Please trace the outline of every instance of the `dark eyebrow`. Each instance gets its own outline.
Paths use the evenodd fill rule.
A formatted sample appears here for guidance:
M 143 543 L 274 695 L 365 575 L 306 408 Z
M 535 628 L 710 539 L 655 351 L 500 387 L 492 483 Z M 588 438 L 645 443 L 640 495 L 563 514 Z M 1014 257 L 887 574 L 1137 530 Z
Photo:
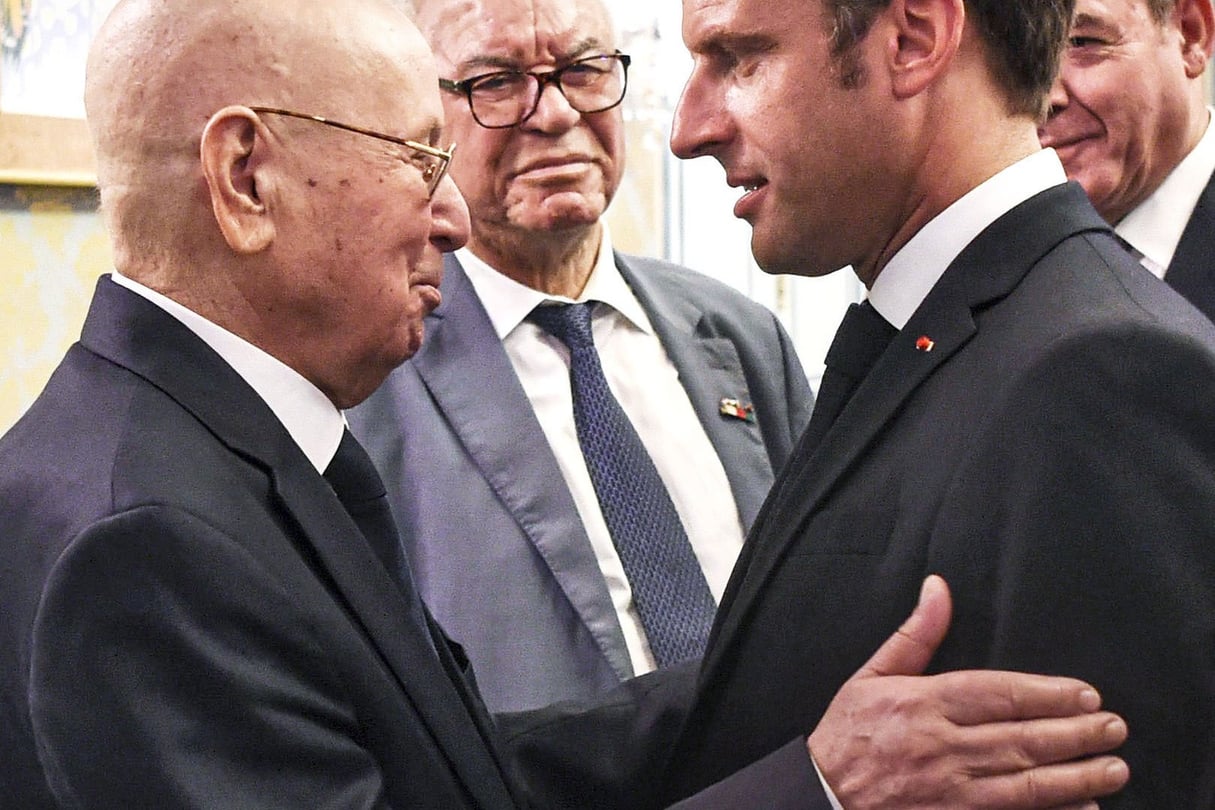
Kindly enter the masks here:
M 1072 29 L 1080 28 L 1086 30 L 1092 30 L 1104 32 L 1116 32 L 1119 28 L 1104 18 L 1081 12 L 1076 14 L 1072 21 L 1071 26 Z
M 720 26 L 705 32 L 696 42 L 689 45 L 691 52 L 716 57 L 746 55 L 767 52 L 776 46 L 776 41 L 771 35 L 753 32 L 736 32 Z

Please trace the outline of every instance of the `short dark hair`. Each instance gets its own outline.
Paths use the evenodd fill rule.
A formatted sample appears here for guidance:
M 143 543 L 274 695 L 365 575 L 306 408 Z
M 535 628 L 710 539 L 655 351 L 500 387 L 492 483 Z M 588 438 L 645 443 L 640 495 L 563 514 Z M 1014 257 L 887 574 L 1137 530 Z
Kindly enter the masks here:
M 1040 116 L 1045 112 L 1049 92 L 1055 78 L 1071 21 L 1075 0 L 965 0 L 966 13 L 971 17 L 985 45 L 993 73 L 1004 88 L 1012 112 Z M 866 35 L 877 13 L 889 5 L 890 0 L 822 0 L 832 36 L 832 51 L 837 60 L 841 82 L 846 86 L 855 86 L 865 79 L 855 55 L 855 47 Z M 1174 0 L 1148 0 L 1152 5 L 1171 4 Z

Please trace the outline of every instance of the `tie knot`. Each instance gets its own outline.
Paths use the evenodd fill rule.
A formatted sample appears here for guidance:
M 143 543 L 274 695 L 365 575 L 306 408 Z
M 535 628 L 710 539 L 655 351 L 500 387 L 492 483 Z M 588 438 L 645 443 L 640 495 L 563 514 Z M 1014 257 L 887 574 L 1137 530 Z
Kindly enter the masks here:
M 590 348 L 594 347 L 591 325 L 591 315 L 594 302 L 586 302 L 578 304 L 539 305 L 530 313 L 529 318 L 546 332 L 561 341 L 571 350 Z
M 857 380 L 864 377 L 898 331 L 878 313 L 867 300 L 859 304 L 852 304 L 847 311 L 825 358 L 826 365 L 844 373 Z
M 336 454 L 327 467 L 323 475 L 343 503 L 348 506 L 377 499 L 385 495 L 385 490 L 382 480 L 365 450 L 348 429 L 345 429 Z

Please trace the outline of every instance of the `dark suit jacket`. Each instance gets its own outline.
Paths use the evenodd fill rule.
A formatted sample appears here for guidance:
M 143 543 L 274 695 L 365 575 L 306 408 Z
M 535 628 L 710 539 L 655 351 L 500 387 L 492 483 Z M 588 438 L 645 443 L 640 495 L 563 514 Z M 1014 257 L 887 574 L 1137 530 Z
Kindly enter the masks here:
M 586 700 L 633 674 L 623 635 L 590 542 L 544 434 L 482 303 L 457 260 L 446 258 L 442 305 L 426 320 L 424 346 L 365 403 L 348 414 L 352 426 L 384 476 L 422 594 L 444 628 L 468 650 L 488 705 L 495 711 L 531 708 L 562 700 Z M 726 471 L 744 526 L 750 525 L 807 420 L 812 400 L 805 376 L 786 333 L 772 313 L 711 278 L 667 263 L 617 254 L 617 266 L 646 311 Z M 754 404 L 755 422 L 721 416 L 718 409 L 723 396 Z
M 556 732 L 564 710 L 536 714 L 510 728 L 531 728 L 535 760 L 521 759 L 508 779 L 492 728 L 460 653 L 432 621 L 414 621 L 400 589 L 326 484 L 258 395 L 200 339 L 161 309 L 105 278 L 100 281 L 83 332 L 29 412 L 0 442 L 0 805 L 27 810 L 56 807 L 383 808 L 559 807 L 538 790 L 533 803 L 516 780 L 530 786 L 528 769 L 577 752 Z M 651 802 L 657 789 L 646 769 L 678 731 L 690 690 L 687 667 L 625 684 L 595 712 L 578 715 L 590 730 L 579 741 L 590 768 L 606 775 L 612 795 L 627 795 L 634 804 Z M 798 796 L 817 809 L 823 800 L 805 756 L 792 749 L 692 800 L 688 807 L 721 810 L 738 806 L 737 796 Z
M 1129 723 L 1130 787 L 1101 807 L 1191 810 L 1215 805 L 1215 329 L 1200 313 L 1130 259 L 1074 184 L 1048 190 L 1016 207 L 977 237 L 950 266 L 817 446 L 799 446 L 756 523 L 723 599 L 687 727 L 669 762 L 673 796 L 705 783 L 815 725 L 838 688 L 909 613 L 924 575 L 938 571 L 950 584 L 955 598 L 954 624 L 932 667 L 937 670 L 990 667 L 1075 676 L 1090 681 Z M 935 341 L 930 352 L 916 348 L 920 335 Z
M 433 807 L 508 808 L 516 803 L 490 742 L 491 725 L 474 692 L 465 688 L 441 635 L 408 618 L 405 598 L 330 490 L 262 400 L 197 337 L 169 315 L 106 278 L 101 279 L 82 334 L 31 409 L 0 443 L 0 697 L 1 805 L 27 810 L 52 806 L 51 795 L 70 807 Z
M 1184 231 L 1173 258 L 1166 272 L 1164 279 L 1210 318 L 1215 321 L 1215 176 L 1213 176 L 1202 193 Z

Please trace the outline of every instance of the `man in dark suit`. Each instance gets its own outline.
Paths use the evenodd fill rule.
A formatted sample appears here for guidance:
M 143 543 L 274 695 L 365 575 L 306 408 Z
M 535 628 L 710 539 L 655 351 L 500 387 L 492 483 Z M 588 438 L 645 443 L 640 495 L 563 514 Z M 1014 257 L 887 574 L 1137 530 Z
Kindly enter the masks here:
M 349 414 L 351 425 L 384 476 L 422 595 L 441 623 L 468 651 L 488 706 L 495 711 L 529 709 L 562 700 L 585 700 L 658 664 L 635 600 L 637 587 L 624 568 L 577 438 L 566 349 L 526 318 L 529 310 L 545 301 L 594 301 L 595 341 L 605 374 L 668 489 L 709 589 L 719 599 L 748 528 L 808 418 L 812 400 L 803 370 L 783 328 L 771 312 L 715 280 L 670 264 L 615 252 L 603 216 L 624 174 L 623 66 L 616 60 L 615 30 L 601 0 L 478 0 L 459 3 L 419 2 L 419 25 L 436 53 L 442 78 L 465 82 L 442 93 L 448 126 L 463 155 L 451 174 L 469 203 L 471 230 L 469 246 L 446 259 L 441 304 L 426 321 L 427 341 L 367 402 Z M 600 63 L 609 64 L 610 98 L 587 106 L 582 74 Z M 523 101 L 499 121 L 493 103 L 507 80 L 517 81 Z M 558 93 L 512 71 L 545 71 L 570 66 Z M 429 460 L 451 460 L 438 471 Z
M 83 332 L 33 407 L 0 441 L 0 803 L 13 808 L 282 807 L 513 808 L 526 804 L 461 655 L 427 614 L 413 587 L 378 477 L 338 412 L 365 398 L 421 341 L 423 315 L 437 304 L 441 254 L 467 238 L 467 209 L 444 173 L 450 152 L 438 147 L 443 118 L 434 63 L 417 29 L 390 3 L 373 0 L 336 4 L 319 0 L 127 0 L 116 7 L 90 51 L 85 101 L 95 142 L 99 190 L 118 271 L 100 280 Z M 1043 764 L 1116 746 L 1126 727 L 1093 706 L 1097 695 L 1076 681 L 995 673 L 953 681 L 937 677 L 911 679 L 911 691 L 935 704 L 1015 690 L 1030 694 L 1026 704 L 985 713 L 990 720 L 1031 718 L 1028 722 L 963 728 L 939 764 L 989 755 L 992 746 L 1045 727 L 1064 735 L 1064 746 L 1039 746 L 1024 763 L 1021 807 L 1042 806 L 1027 786 Z M 589 740 L 621 763 L 643 747 L 664 748 L 683 705 L 680 692 L 655 704 L 623 749 L 610 705 Z M 914 617 L 910 635 L 933 647 L 943 625 L 939 595 Z M 851 711 L 877 705 L 889 679 L 860 674 L 861 700 L 847 699 Z M 878 654 L 902 673 L 921 667 L 896 638 Z M 677 679 L 630 683 L 631 692 L 659 695 Z M 782 792 L 762 768 L 736 780 Z M 933 712 L 920 713 L 919 734 L 934 736 Z M 1090 781 L 1076 779 L 1073 796 L 1096 795 Z M 725 807 L 709 796 L 693 806 Z
M 778 746 L 827 709 L 840 682 L 898 622 L 927 572 L 941 572 L 955 593 L 955 622 L 932 666 L 941 670 L 996 666 L 1089 678 L 1134 729 L 1124 752 L 1132 774 L 1128 789 L 1102 804 L 1111 808 L 1194 808 L 1215 806 L 1215 356 L 1215 330 L 1196 310 L 1132 261 L 1050 150 L 1040 150 L 1036 131 L 1071 20 L 1072 3 L 1055 0 L 817 0 L 813 3 L 685 0 L 683 31 L 695 63 L 677 111 L 671 143 L 680 157 L 714 156 L 742 193 L 734 212 L 752 225 L 755 257 L 768 271 L 822 274 L 850 264 L 869 289 L 869 301 L 847 318 L 831 348 L 811 425 L 756 522 L 721 605 L 683 741 L 672 748 L 670 780 L 676 795 Z M 817 738 L 808 740 L 819 765 L 844 762 L 860 751 Z M 854 807 L 853 789 L 890 776 L 883 768 L 832 784 L 844 807 Z
M 1210 318 L 1215 318 L 1215 135 L 1204 84 L 1215 43 L 1215 11 L 1210 0 L 1077 0 L 1069 43 L 1050 100 L 1050 115 L 1038 130 L 1043 144 L 1056 149 L 1070 178 L 1079 181 L 1098 210 L 1148 269 L 1171 285 Z
M 3 806 L 8 807 L 506 807 L 516 800 L 489 739 L 490 723 L 441 633 L 428 624 L 410 584 L 359 529 L 322 475 L 344 439 L 340 407 L 362 400 L 421 340 L 422 315 L 436 304 L 441 256 L 467 237 L 467 212 L 431 141 L 443 122 L 434 69 L 424 42 L 405 16 L 380 4 L 134 2 L 121 3 L 97 37 L 88 64 L 86 106 L 95 142 L 101 203 L 119 273 L 100 280 L 82 334 L 36 403 L 0 443 L 3 605 Z M 342 118 L 419 141 L 423 152 L 288 115 L 254 112 L 258 103 Z

